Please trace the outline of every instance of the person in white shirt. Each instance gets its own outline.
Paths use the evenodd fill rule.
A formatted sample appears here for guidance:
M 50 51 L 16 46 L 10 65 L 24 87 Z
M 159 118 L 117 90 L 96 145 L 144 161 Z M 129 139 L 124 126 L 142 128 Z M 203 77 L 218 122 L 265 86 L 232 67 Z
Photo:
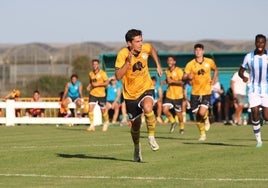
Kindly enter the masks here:
M 245 100 L 247 92 L 246 90 L 247 86 L 247 83 L 242 80 L 238 74 L 238 72 L 235 72 L 231 79 L 231 88 L 233 92 L 233 99 L 235 111 L 233 119 L 234 119 L 234 123 L 237 125 L 241 125 L 242 124 L 242 120 L 241 116 L 245 105 Z M 246 72 L 244 72 L 244 76 L 249 78 L 249 74 Z

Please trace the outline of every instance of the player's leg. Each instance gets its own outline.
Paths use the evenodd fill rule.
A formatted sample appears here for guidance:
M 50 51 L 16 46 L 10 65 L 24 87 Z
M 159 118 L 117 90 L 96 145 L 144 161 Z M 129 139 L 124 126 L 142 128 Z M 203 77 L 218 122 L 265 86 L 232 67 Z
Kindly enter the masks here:
M 252 120 L 253 130 L 257 143 L 256 147 L 262 147 L 261 130 L 260 117 L 260 113 L 261 97 L 255 94 L 250 93 L 248 96 L 249 101 L 249 105 L 251 109 Z
M 146 126 L 147 124 L 148 136 L 149 143 L 150 145 L 152 150 L 155 151 L 159 149 L 159 146 L 155 140 L 155 136 L 156 118 L 153 109 L 153 98 L 151 95 L 147 95 L 142 98 L 140 105 L 143 109 L 145 118 Z

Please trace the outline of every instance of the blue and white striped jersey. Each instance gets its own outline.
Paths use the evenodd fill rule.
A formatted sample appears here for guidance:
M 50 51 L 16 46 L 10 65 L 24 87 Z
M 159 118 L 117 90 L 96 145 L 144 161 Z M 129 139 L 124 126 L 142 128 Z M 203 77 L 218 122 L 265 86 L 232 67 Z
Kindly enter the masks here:
M 241 66 L 249 71 L 249 81 L 248 83 L 249 93 L 253 93 L 263 95 L 267 95 L 268 93 L 268 57 L 266 52 L 262 55 L 257 55 L 254 51 L 247 54 L 246 55 L 243 62 Z

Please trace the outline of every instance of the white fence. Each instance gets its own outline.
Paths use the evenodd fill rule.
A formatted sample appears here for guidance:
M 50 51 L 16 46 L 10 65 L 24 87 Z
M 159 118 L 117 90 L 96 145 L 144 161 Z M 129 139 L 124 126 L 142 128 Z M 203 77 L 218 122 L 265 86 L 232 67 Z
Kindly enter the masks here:
M 62 117 L 24 117 L 26 116 L 20 117 L 16 117 L 15 114 L 15 109 L 37 108 L 52 109 L 57 109 L 61 108 L 59 102 L 16 102 L 13 100 L 6 100 L 6 102 L 0 102 L 0 107 L 1 109 L 5 109 L 6 113 L 5 112 L 5 117 L 0 117 L 0 124 L 4 124 L 7 126 L 13 126 L 16 124 L 90 124 L 89 119 L 88 117 L 84 117 L 80 118 L 76 117 L 70 117 L 66 118 Z M 102 117 L 101 113 L 100 108 L 97 104 L 94 110 L 94 125 L 98 125 L 102 124 Z M 70 103 L 70 108 L 74 108 L 74 103 Z

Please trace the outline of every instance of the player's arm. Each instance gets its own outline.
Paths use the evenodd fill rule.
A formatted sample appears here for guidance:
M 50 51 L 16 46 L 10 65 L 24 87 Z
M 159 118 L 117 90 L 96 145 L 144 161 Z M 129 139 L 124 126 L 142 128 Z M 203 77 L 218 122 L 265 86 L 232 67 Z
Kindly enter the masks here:
M 183 86 L 184 83 L 183 80 L 175 80 L 171 78 L 168 77 L 166 80 L 167 84 L 172 85 Z
M 152 54 L 150 54 L 156 64 L 157 68 L 158 75 L 161 77 L 163 73 L 161 65 L 159 61 L 159 59 L 156 51 L 152 45 L 151 53 Z
M 119 53 L 117 59 L 116 58 L 116 63 L 118 62 L 120 64 L 121 64 L 120 62 L 123 62 L 123 65 L 120 67 L 115 67 L 115 76 L 117 80 L 121 80 L 122 78 L 125 74 L 130 65 L 131 65 L 132 53 L 130 50 L 129 53 L 127 57 L 124 57 L 123 55 Z
M 213 71 L 214 71 L 213 76 L 211 81 L 211 85 L 213 85 L 217 82 L 218 78 L 218 69 L 216 66 Z
M 91 84 L 90 82 L 87 86 L 86 90 L 87 88 L 87 92 L 88 90 L 90 92 L 92 88 Z
M 248 77 L 244 76 L 244 73 L 246 69 L 241 66 L 240 67 L 240 68 L 238 72 L 239 77 L 243 80 L 243 82 L 247 83 L 248 81 Z

